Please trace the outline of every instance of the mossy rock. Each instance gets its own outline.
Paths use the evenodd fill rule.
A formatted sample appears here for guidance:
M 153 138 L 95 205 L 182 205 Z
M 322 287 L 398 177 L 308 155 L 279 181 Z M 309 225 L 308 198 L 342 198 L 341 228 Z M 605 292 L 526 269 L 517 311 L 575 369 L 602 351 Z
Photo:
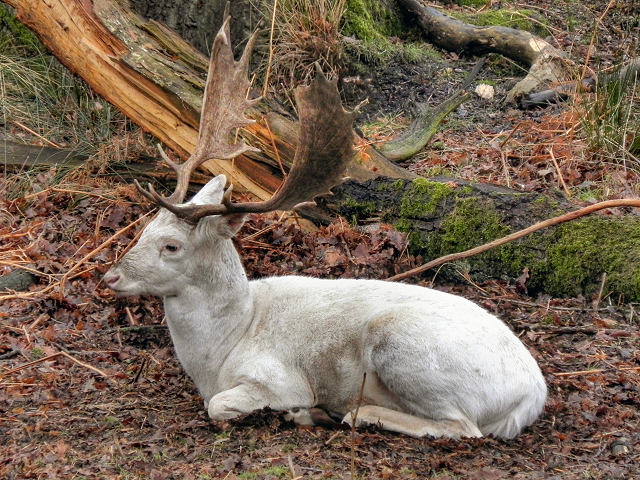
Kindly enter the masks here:
M 522 192 L 498 186 L 441 178 L 419 179 L 412 181 L 380 178 L 362 184 L 350 181 L 334 189 L 336 195 L 326 207 L 347 217 L 354 223 L 377 216 L 409 235 L 411 253 L 423 256 L 425 262 L 449 254 L 464 251 L 502 237 L 544 220 L 576 209 L 560 192 L 545 195 L 533 192 Z M 512 280 L 520 276 L 526 266 L 530 276 L 527 286 L 531 294 L 545 293 L 555 297 L 595 296 L 598 292 L 605 272 L 607 276 L 604 292 L 616 300 L 640 301 L 640 220 L 635 217 L 616 219 L 601 215 L 592 216 L 540 231 L 516 241 L 438 269 L 438 277 L 448 282 L 461 280 L 461 272 L 479 282 L 491 279 Z M 426 276 L 433 277 L 434 272 L 428 272 Z

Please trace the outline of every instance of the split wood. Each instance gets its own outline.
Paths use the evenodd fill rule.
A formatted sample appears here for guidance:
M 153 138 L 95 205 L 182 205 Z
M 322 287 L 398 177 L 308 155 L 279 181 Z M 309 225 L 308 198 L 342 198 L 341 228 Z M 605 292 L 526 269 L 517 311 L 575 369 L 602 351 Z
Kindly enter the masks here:
M 470 257 L 490 250 L 545 228 L 576 219 L 589 214 L 603 209 L 619 207 L 640 207 L 640 199 L 619 199 L 600 202 L 569 213 L 550 219 L 543 221 L 524 229 L 488 243 L 462 252 L 446 255 L 425 264 L 389 278 L 386 280 L 393 281 L 397 281 L 405 279 L 446 263 Z

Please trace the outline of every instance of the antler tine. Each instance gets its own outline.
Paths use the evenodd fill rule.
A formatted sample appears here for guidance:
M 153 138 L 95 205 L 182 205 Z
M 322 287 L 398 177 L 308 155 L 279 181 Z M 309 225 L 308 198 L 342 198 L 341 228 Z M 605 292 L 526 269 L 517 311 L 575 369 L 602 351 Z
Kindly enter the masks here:
M 262 202 L 237 204 L 230 201 L 230 189 L 225 194 L 222 204 L 214 205 L 182 205 L 178 207 L 181 211 L 180 216 L 194 223 L 206 216 L 218 214 L 234 214 L 267 212 L 275 210 L 289 210 L 324 193 L 328 193 L 332 186 L 341 183 L 348 163 L 354 155 L 352 125 L 356 112 L 347 112 L 343 109 L 337 87 L 337 81 L 328 81 L 320 70 L 309 87 L 297 87 L 295 96 L 300 116 L 300 135 L 292 169 L 284 183 L 270 200 Z
M 137 184 L 138 188 L 145 197 L 163 207 L 168 208 L 180 217 L 184 216 L 184 210 L 178 207 L 183 202 L 187 192 L 190 176 L 196 168 L 209 159 L 231 159 L 247 151 L 258 151 L 241 140 L 235 143 L 230 143 L 229 138 L 232 131 L 255 122 L 245 116 L 245 111 L 260 101 L 260 98 L 248 99 L 247 94 L 251 85 L 247 74 L 252 49 L 257 36 L 257 30 L 250 38 L 239 61 L 235 61 L 231 47 L 228 7 L 226 8 L 223 24 L 216 36 L 213 43 L 203 101 L 197 145 L 188 160 L 181 164 L 177 164 L 171 161 L 160 148 L 161 155 L 166 163 L 177 172 L 177 187 L 169 197 L 161 196 L 151 188 L 144 190 Z

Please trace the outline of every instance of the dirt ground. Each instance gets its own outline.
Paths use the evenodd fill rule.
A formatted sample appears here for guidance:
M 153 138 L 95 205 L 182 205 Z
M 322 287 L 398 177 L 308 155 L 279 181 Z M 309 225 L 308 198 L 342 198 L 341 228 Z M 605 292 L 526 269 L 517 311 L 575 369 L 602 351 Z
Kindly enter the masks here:
M 210 423 L 194 385 L 175 360 L 159 299 L 138 297 L 119 299 L 101 283 L 101 277 L 140 232 L 148 206 L 139 203 L 132 186 L 107 186 L 97 177 L 82 173 L 60 185 L 54 169 L 32 176 L 27 191 L 16 198 L 14 193 L 22 178 L 6 174 L 0 192 L 0 273 L 37 270 L 40 282 L 23 293 L 0 293 L 0 479 L 207 479 L 350 478 L 385 479 L 640 479 L 640 400 L 639 305 L 622 303 L 611 297 L 560 299 L 527 296 L 526 283 L 499 281 L 478 285 L 463 281 L 458 285 L 441 285 L 433 272 L 413 282 L 463 295 L 499 316 L 516 332 L 538 361 L 550 389 L 544 416 L 515 439 L 415 439 L 370 427 L 366 429 L 299 427 L 284 420 L 278 412 L 260 411 L 231 422 Z M 476 119 L 478 127 L 460 126 L 437 136 L 443 147 L 427 151 L 406 167 L 423 172 L 436 167 L 455 175 L 535 190 L 560 187 L 553 169 L 545 175 L 531 174 L 549 169 L 550 159 L 540 160 L 540 145 L 558 144 L 567 160 L 559 166 L 574 193 L 580 186 L 607 178 L 613 196 L 637 195 L 637 174 L 631 169 L 582 161 L 583 142 L 556 134 L 576 119 L 574 112 L 562 106 L 528 112 L 475 100 L 453 115 Z M 275 215 L 252 216 L 236 241 L 250 277 L 293 274 L 333 277 L 386 278 L 423 262 L 406 253 L 406 238 L 385 225 L 362 232 L 340 220 L 311 234 L 291 220 Z M 620 33 L 640 15 L 633 1 L 619 2 L 600 33 L 609 47 L 602 49 L 603 61 L 611 62 L 634 41 Z M 581 45 L 572 53 L 578 60 L 585 45 L 572 37 L 589 35 L 589 28 L 570 30 L 560 21 L 568 16 L 555 2 L 531 2 L 552 18 L 560 33 L 555 40 L 564 45 Z M 448 95 L 446 90 L 431 91 L 412 66 L 394 66 L 387 85 L 398 85 L 398 71 L 424 99 Z M 370 114 L 369 120 L 410 109 L 402 93 L 381 88 L 376 88 L 385 107 Z M 503 132 L 509 133 L 518 124 L 524 125 L 511 135 L 510 167 L 507 175 L 501 157 L 486 141 Z M 592 23 L 607 5 L 592 1 L 597 5 L 581 6 Z M 451 59 L 455 68 L 470 70 L 473 60 Z

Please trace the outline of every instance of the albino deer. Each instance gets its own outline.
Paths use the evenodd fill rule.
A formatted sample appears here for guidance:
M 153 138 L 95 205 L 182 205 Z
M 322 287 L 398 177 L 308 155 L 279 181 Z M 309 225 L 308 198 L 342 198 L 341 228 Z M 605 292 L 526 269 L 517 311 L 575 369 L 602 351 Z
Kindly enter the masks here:
M 297 423 L 315 423 L 324 411 L 331 417 L 351 421 L 350 412 L 361 402 L 357 424 L 378 423 L 385 429 L 413 436 L 476 437 L 491 434 L 511 439 L 540 415 L 546 399 L 546 387 L 540 369 L 526 348 L 505 324 L 468 300 L 422 287 L 371 280 L 325 280 L 295 276 L 248 281 L 231 238 L 240 229 L 247 213 L 288 209 L 325 191 L 339 181 L 353 153 L 351 125 L 354 115 L 343 110 L 336 85 L 319 74 L 310 86 L 295 90 L 300 120 L 300 140 L 293 169 L 281 189 L 268 202 L 232 204 L 224 175 L 213 179 L 189 202 L 183 204 L 191 171 L 209 158 L 231 158 L 250 148 L 243 142 L 229 143 L 229 132 L 250 122 L 243 113 L 255 101 L 244 98 L 248 89 L 247 70 L 251 40 L 239 62 L 232 58 L 227 17 L 214 42 L 205 96 L 198 145 L 189 160 L 179 166 L 166 159 L 178 173 L 178 187 L 168 199 L 152 190 L 141 192 L 164 208 L 145 229 L 137 244 L 105 276 L 105 283 L 119 295 L 162 295 L 167 321 L 179 360 L 200 391 L 211 420 L 229 419 L 267 406 L 287 412 Z

